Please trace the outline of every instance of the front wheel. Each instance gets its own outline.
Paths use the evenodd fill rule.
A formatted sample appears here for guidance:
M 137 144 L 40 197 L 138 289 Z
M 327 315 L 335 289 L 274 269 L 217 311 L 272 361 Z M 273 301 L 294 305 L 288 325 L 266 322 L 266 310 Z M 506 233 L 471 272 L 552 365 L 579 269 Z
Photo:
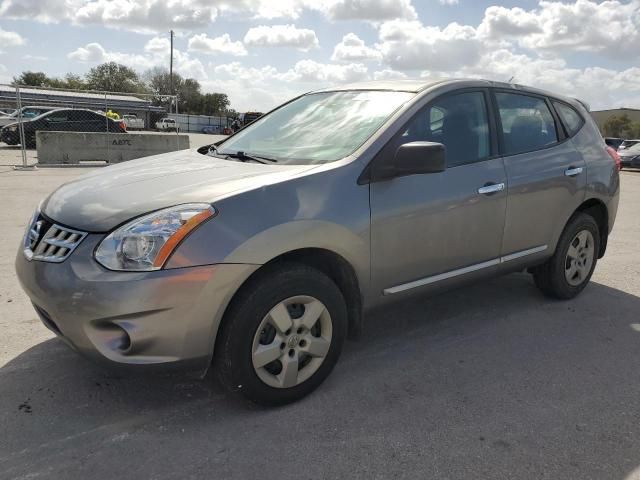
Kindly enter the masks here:
M 304 397 L 320 385 L 329 374 L 338 360 L 347 333 L 347 311 L 344 298 L 335 283 L 320 271 L 301 264 L 284 264 L 261 273 L 241 290 L 226 315 L 216 350 L 216 366 L 220 379 L 227 388 L 256 403 L 267 405 L 276 405 L 289 403 Z
M 589 282 L 596 265 L 600 244 L 599 228 L 592 216 L 582 213 L 578 213 L 570 220 L 560 238 L 554 255 L 544 264 L 533 270 L 535 284 L 547 296 L 559 299 L 569 299 L 574 297 L 582 291 Z

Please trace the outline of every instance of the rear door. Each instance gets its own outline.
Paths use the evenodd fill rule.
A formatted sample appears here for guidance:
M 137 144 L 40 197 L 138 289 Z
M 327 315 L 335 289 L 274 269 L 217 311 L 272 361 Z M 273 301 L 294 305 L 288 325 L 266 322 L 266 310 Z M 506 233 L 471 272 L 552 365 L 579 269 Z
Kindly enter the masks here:
M 506 209 L 506 176 L 502 159 L 497 156 L 497 142 L 491 132 L 491 113 L 488 109 L 488 90 L 481 89 L 453 93 L 436 99 L 416 114 L 380 152 L 374 162 L 391 162 L 398 146 L 415 141 L 430 141 L 445 144 L 448 165 L 444 172 L 400 177 L 370 184 L 372 271 L 373 287 L 387 295 L 434 283 L 498 264 Z
M 107 117 L 87 110 L 73 110 L 69 113 L 70 127 L 71 130 L 81 132 L 107 132 Z
M 535 254 L 553 247 L 552 243 L 563 227 L 564 223 L 583 200 L 586 181 L 585 162 L 565 133 L 548 98 L 533 94 L 495 89 L 494 94 L 500 144 L 508 177 L 508 200 L 502 254 L 504 256 Z

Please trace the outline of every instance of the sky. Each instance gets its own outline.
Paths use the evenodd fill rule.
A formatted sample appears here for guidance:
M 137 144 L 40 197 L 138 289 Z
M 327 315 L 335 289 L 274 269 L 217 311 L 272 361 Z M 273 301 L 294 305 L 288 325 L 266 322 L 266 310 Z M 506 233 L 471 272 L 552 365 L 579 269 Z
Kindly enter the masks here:
M 198 79 L 204 92 L 228 93 L 233 108 L 239 111 L 266 111 L 301 93 L 337 84 L 380 79 L 470 77 L 512 82 L 543 88 L 587 101 L 594 109 L 623 107 L 640 108 L 640 0 L 520 0 L 73 0 L 0 0 L 0 83 L 7 82 L 24 70 L 40 71 L 61 77 L 68 72 L 83 74 L 93 66 L 106 61 L 117 61 L 142 72 L 152 66 L 169 66 L 169 29 L 175 30 L 174 69 L 183 76 Z

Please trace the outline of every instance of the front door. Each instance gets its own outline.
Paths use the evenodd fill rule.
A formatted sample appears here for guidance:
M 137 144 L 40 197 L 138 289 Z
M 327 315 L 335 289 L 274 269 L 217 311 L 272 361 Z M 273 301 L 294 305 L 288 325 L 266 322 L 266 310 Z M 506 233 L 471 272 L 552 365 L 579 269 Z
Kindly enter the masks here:
M 492 140 L 488 110 L 488 92 L 483 90 L 450 94 L 436 99 L 415 115 L 381 151 L 376 161 L 391 161 L 399 145 L 414 141 L 429 141 L 442 143 L 446 146 L 447 166 L 445 172 L 406 176 L 370 184 L 372 271 L 372 285 L 380 292 L 388 295 L 408 290 L 494 265 L 499 261 L 505 218 L 507 189 L 505 169 L 501 158 L 496 157 L 496 142 Z

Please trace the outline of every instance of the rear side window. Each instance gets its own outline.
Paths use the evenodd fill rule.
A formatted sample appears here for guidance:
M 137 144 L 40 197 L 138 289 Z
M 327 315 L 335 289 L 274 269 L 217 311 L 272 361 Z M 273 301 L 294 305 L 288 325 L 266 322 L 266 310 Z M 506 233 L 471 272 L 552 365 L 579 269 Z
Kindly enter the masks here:
M 555 108 L 562 122 L 565 126 L 569 135 L 572 136 L 578 132 L 584 123 L 584 121 L 577 111 L 568 105 L 558 102 L 553 102 Z
M 544 99 L 527 95 L 507 93 L 496 93 L 496 97 L 498 106 L 504 141 L 505 154 L 510 155 L 532 151 L 544 148 L 558 141 L 554 119 Z
M 86 121 L 90 120 L 94 120 L 93 114 L 91 112 L 81 111 L 77 111 L 75 110 L 68 113 L 68 117 L 70 121 L 81 121 L 86 120 Z
M 64 111 L 56 111 L 46 117 L 48 121 L 53 122 L 64 122 L 68 121 L 68 112 Z
M 467 92 L 447 96 L 436 100 L 423 110 L 416 114 L 400 137 L 397 145 L 417 141 L 427 141 L 445 144 L 446 150 L 447 166 L 451 167 L 479 161 L 488 157 L 490 153 L 490 141 L 487 110 L 483 92 Z

